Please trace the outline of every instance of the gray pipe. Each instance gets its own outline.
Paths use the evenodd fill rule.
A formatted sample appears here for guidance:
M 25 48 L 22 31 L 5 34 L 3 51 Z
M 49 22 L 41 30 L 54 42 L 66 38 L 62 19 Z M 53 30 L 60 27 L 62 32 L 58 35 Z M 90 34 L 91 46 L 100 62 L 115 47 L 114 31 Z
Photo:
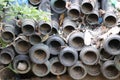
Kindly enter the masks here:
M 42 41 L 42 37 L 39 35 L 41 34 L 35 33 L 29 36 L 29 42 L 33 45 L 40 43 Z
M 30 4 L 32 4 L 34 6 L 38 6 L 42 1 L 43 0 L 28 0 Z
M 93 1 L 93 0 L 92 1 L 88 0 L 83 0 L 81 4 L 81 10 L 84 14 L 88 14 L 92 12 L 94 9 L 96 5 L 96 0 Z
M 93 65 L 97 63 L 98 63 L 100 54 L 97 48 L 95 48 L 91 46 L 87 46 L 83 48 L 80 53 L 80 58 L 83 63 L 87 65 Z
M 85 67 L 82 63 L 83 62 L 78 61 L 76 64 L 68 68 L 68 72 L 71 77 L 75 80 L 80 80 L 84 78 L 87 74 L 87 71 Z
M 73 0 L 70 6 L 70 10 L 69 8 L 67 12 L 68 17 L 72 20 L 78 20 L 80 16 L 80 3 L 79 5 L 80 1 L 81 0 Z
M 50 2 L 52 10 L 57 13 L 60 14 L 65 12 L 66 10 L 65 6 L 66 4 L 66 0 L 51 0 Z
M 102 73 L 105 78 L 110 79 L 115 79 L 119 77 L 120 76 L 120 72 L 116 69 L 114 62 L 114 61 L 109 60 L 104 63 L 103 64 L 101 68 Z
M 47 75 L 48 73 L 49 75 L 50 69 L 50 62 L 48 61 L 44 62 L 46 63 L 40 64 L 33 64 L 32 67 L 32 71 L 35 75 L 39 77 L 43 77 Z
M 84 44 L 84 34 L 81 32 L 75 31 L 77 32 L 72 32 L 67 38 L 68 45 L 74 48 L 79 51 L 83 48 Z
M 77 28 L 77 24 L 73 21 L 67 18 L 65 18 L 63 22 L 63 33 L 65 37 L 71 33 L 71 32 Z
M 63 64 L 65 66 L 72 66 L 76 63 L 78 59 L 78 55 L 77 51 L 73 48 L 69 47 L 66 47 L 60 51 L 59 57 L 61 64 Z
M 44 44 L 40 43 L 38 44 L 37 44 L 31 47 L 29 51 L 29 54 L 31 61 L 37 64 L 41 64 L 47 61 L 50 56 L 50 51 L 48 46 Z
M 16 72 L 20 74 L 24 74 L 29 72 L 31 68 L 31 65 L 29 57 L 25 55 L 18 55 L 14 58 L 13 63 L 13 68 Z
M 13 47 L 5 47 L 7 48 L 3 48 L 0 53 L 0 63 L 4 64 L 8 64 L 11 63 L 14 58 L 15 54 L 15 50 L 14 52 Z
M 115 56 L 114 61 L 115 67 L 118 68 L 116 69 L 120 71 L 120 55 L 116 55 L 118 56 Z
M 61 46 L 65 46 L 65 42 L 64 41 L 60 36 L 54 35 L 50 37 L 49 37 L 47 41 L 46 40 L 46 44 L 49 46 L 50 50 L 50 53 L 53 55 L 58 55 L 60 53 L 61 47 Z
M 13 42 L 15 38 L 15 26 L 9 25 L 10 24 L 5 24 L 5 26 L 3 28 L 1 35 L 2 40 L 9 43 L 9 42 Z
M 19 54 L 27 54 L 30 48 L 31 48 L 31 44 L 28 42 L 22 39 L 17 39 L 19 40 L 16 40 L 14 45 L 15 51 Z
M 51 67 L 50 70 L 52 74 L 57 75 L 61 75 L 65 73 L 67 68 L 68 67 L 66 67 L 60 63 L 59 59 L 57 58 L 59 57 L 54 57 L 50 59 L 50 63 Z
M 23 34 L 29 36 L 33 33 L 35 32 L 36 26 L 36 22 L 34 20 L 30 19 L 24 19 L 22 22 L 22 30 Z

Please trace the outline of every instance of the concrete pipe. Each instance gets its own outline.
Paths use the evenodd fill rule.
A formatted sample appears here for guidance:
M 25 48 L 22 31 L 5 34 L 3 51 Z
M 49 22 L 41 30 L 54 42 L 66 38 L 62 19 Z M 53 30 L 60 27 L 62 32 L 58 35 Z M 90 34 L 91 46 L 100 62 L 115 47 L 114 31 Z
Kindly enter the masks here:
M 71 33 L 71 32 L 77 28 L 77 24 L 73 21 L 68 18 L 65 18 L 63 22 L 63 33 L 65 37 Z
M 116 55 L 120 54 L 120 36 L 118 35 L 111 35 L 106 39 L 105 40 L 103 44 L 103 47 L 105 50 L 107 52 L 111 55 Z
M 71 77 L 76 80 L 80 80 L 84 78 L 87 74 L 87 71 L 84 65 L 83 65 L 79 60 L 76 64 L 68 68 L 68 72 Z
M 22 30 L 23 34 L 28 36 L 35 32 L 36 26 L 36 22 L 34 20 L 30 19 L 24 19 L 22 22 Z
M 84 14 L 88 14 L 92 12 L 94 9 L 96 5 L 96 1 L 98 0 L 91 0 L 93 1 L 87 0 L 83 0 L 81 4 L 81 10 Z
M 75 64 L 77 62 L 78 58 L 78 54 L 76 50 L 74 48 L 70 47 L 66 47 L 60 51 L 59 57 L 61 64 L 63 64 L 65 66 L 71 66 Z
M 114 62 L 115 61 L 109 61 L 111 60 L 107 61 L 101 66 L 101 70 L 104 77 L 108 79 L 115 79 L 119 77 L 120 76 L 120 72 L 116 69 Z
M 32 71 L 35 75 L 39 77 L 43 77 L 47 75 L 48 73 L 49 75 L 50 69 L 50 62 L 48 61 L 44 62 L 46 63 L 40 64 L 33 64 L 32 67 Z
M 31 69 L 31 65 L 29 57 L 25 55 L 18 55 L 14 58 L 13 63 L 13 68 L 17 73 L 22 74 L 28 73 Z
M 15 26 L 9 25 L 10 24 L 5 24 L 5 26 L 3 28 L 1 35 L 2 40 L 9 43 L 9 42 L 13 42 L 15 38 Z
M 98 63 L 100 54 L 97 48 L 95 48 L 91 46 L 86 46 L 88 47 L 84 47 L 81 51 L 80 54 L 80 58 L 83 63 L 87 65 L 93 65 L 97 63 Z
M 42 41 L 42 37 L 37 33 L 35 33 L 29 36 L 29 42 L 33 45 L 40 43 Z
M 41 64 L 47 61 L 50 56 L 50 51 L 48 46 L 44 44 L 40 43 L 38 44 L 37 44 L 31 47 L 29 51 L 29 54 L 31 61 L 37 64 Z
M 34 6 L 38 6 L 42 1 L 43 0 L 28 0 L 30 4 Z
M 116 55 L 118 56 L 115 56 L 114 61 L 115 66 L 120 72 L 120 55 Z
M 31 48 L 31 44 L 28 42 L 24 40 L 20 39 L 16 40 L 14 45 L 15 51 L 19 54 L 27 54 L 30 48 Z
M 79 5 L 80 1 L 81 0 L 73 0 L 71 6 L 70 4 L 70 9 L 68 9 L 67 13 L 68 17 L 72 20 L 78 20 L 80 16 L 80 3 Z
M 51 70 L 50 68 L 50 70 L 52 74 L 57 75 L 61 75 L 65 73 L 67 68 L 68 67 L 66 67 L 60 63 L 59 59 L 57 58 L 59 57 L 54 57 L 50 59 Z
M 69 46 L 74 48 L 78 51 L 79 51 L 83 48 L 84 44 L 84 34 L 81 32 L 75 31 L 77 32 L 74 32 L 70 33 L 68 37 L 67 36 L 67 41 Z
M 65 6 L 66 4 L 66 0 L 51 0 L 50 2 L 52 10 L 57 13 L 60 14 L 65 12 L 66 10 Z
M 48 45 L 50 49 L 50 53 L 53 55 L 58 55 L 60 53 L 61 47 L 61 46 L 65 46 L 65 42 L 60 36 L 54 35 L 50 37 L 49 37 L 47 41 L 46 42 L 47 46 Z
M 0 63 L 4 64 L 8 64 L 11 63 L 14 58 L 15 54 L 15 52 L 13 48 L 14 47 L 5 47 L 7 48 L 3 48 L 1 51 L 0 56 Z
M 100 51 L 100 59 L 103 61 L 111 60 L 115 57 L 114 56 L 105 51 L 104 48 L 101 48 Z
M 92 76 L 96 76 L 100 75 L 101 72 L 100 67 L 101 67 L 100 64 L 97 64 L 93 65 L 85 65 L 85 67 L 87 71 L 88 74 Z

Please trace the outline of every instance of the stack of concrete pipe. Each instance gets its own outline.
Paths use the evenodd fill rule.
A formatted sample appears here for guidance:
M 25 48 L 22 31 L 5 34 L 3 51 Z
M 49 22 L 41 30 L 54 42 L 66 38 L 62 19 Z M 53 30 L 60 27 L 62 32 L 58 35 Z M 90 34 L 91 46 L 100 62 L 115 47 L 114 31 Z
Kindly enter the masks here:
M 2 40 L 8 43 L 8 46 L 7 46 L 1 50 L 0 55 L 0 63 L 1 63 L 6 66 L 10 64 L 12 64 L 13 68 L 16 72 L 18 74 L 33 74 L 36 76 L 40 77 L 44 77 L 50 74 L 51 73 L 54 75 L 61 75 L 66 74 L 68 73 L 73 79 L 78 80 L 82 79 L 88 74 L 92 76 L 98 76 L 101 72 L 105 78 L 110 79 L 115 79 L 119 77 L 120 73 L 120 36 L 119 19 L 114 11 L 115 10 L 111 5 L 110 3 L 104 4 L 104 0 L 102 0 L 102 7 L 106 12 L 103 16 L 103 21 L 101 25 L 99 22 L 99 16 L 100 18 L 99 11 L 98 11 L 100 6 L 98 1 L 96 0 L 91 0 L 93 1 L 87 0 L 72 0 L 72 2 L 69 9 L 65 8 L 66 1 L 64 0 L 29 0 L 30 4 L 39 8 L 37 9 L 41 9 L 48 12 L 52 13 L 52 15 L 48 17 L 52 20 L 49 22 L 39 21 L 35 21 L 32 19 L 26 19 L 22 20 L 22 25 L 18 25 L 15 20 L 11 20 L 12 23 L 6 22 L 6 23 L 3 27 L 1 34 L 1 36 Z M 62 26 L 59 24 L 60 20 L 59 19 L 60 15 L 64 13 L 65 18 L 64 18 Z M 101 29 L 103 25 L 106 26 L 107 30 L 106 32 L 102 33 Z M 83 17 L 80 16 L 82 15 L 86 16 L 85 17 L 84 21 L 85 25 L 82 25 L 81 21 Z M 101 43 L 99 47 L 98 48 L 97 43 Z M 109 10 L 112 9 L 114 10 Z M 101 32 L 100 34 L 98 33 Z M 33 73 L 28 73 L 31 72 Z

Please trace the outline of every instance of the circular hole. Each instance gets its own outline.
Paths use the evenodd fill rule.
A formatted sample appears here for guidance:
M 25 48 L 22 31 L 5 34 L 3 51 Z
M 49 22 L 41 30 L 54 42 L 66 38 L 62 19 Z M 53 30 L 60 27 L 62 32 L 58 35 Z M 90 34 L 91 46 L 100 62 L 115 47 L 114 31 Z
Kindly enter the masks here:
M 37 50 L 33 53 L 35 54 L 33 55 L 36 60 L 41 61 L 45 60 L 47 56 L 46 52 L 42 50 Z
M 36 35 L 31 35 L 30 38 L 30 42 L 33 44 L 37 44 L 41 42 L 41 40 L 40 36 Z
M 31 45 L 27 42 L 25 41 L 21 41 L 16 44 L 16 49 L 17 49 L 22 52 L 28 51 L 30 46 Z
M 50 32 L 51 30 L 51 26 L 48 24 L 42 24 L 40 27 L 40 31 L 44 34 L 46 34 Z
M 74 9 L 71 9 L 69 12 L 69 16 L 72 18 L 78 18 L 80 14 L 78 10 Z
M 29 25 L 25 25 L 25 27 L 24 25 L 22 29 L 23 33 L 27 34 L 30 34 L 34 32 L 34 30 L 33 26 Z
M 58 74 L 62 73 L 64 71 L 64 67 L 60 62 L 56 62 L 54 63 L 53 63 L 51 68 L 53 73 Z
M 108 45 L 112 50 L 113 52 L 116 51 L 120 50 L 120 41 L 116 39 L 112 39 L 114 40 L 109 41 Z
M 92 12 L 93 8 L 93 6 L 89 3 L 84 3 L 82 6 L 82 10 L 84 13 L 88 13 Z
M 48 70 L 47 66 L 44 64 L 36 64 L 38 65 L 34 66 L 33 70 L 35 74 L 39 76 L 40 74 L 40 76 L 46 74 Z
M 85 71 L 82 67 L 78 66 L 74 67 L 71 71 L 71 75 L 76 79 L 80 79 L 83 75 L 84 77 Z
M 80 48 L 84 46 L 84 40 L 80 37 L 75 37 L 74 39 L 73 37 L 72 43 L 71 41 L 72 46 L 76 48 Z
M 36 4 L 40 2 L 42 0 L 30 0 L 31 3 Z
M 63 31 L 64 33 L 64 34 L 68 35 L 69 34 L 74 30 L 76 29 L 72 26 L 66 26 Z
M 119 73 L 119 72 L 116 68 L 116 67 L 111 65 L 111 66 L 106 67 L 105 72 L 105 74 L 109 77 L 114 77 L 118 75 Z
M 53 34 L 57 34 L 59 32 L 54 28 L 52 28 L 51 35 Z
M 91 23 L 97 23 L 98 21 L 98 16 L 95 14 L 89 14 L 89 15 L 87 19 L 88 22 Z
M 61 46 L 60 42 L 56 41 L 51 41 L 50 44 L 50 46 L 52 49 L 59 50 Z
M 75 59 L 74 55 L 72 54 L 74 53 L 68 52 L 67 52 L 63 54 L 62 59 L 66 65 L 67 63 L 68 65 L 73 63 Z
M 109 26 L 115 25 L 117 20 L 116 19 L 114 16 L 107 16 L 105 19 L 105 24 Z
M 61 0 L 57 0 L 54 4 L 55 7 L 58 8 L 65 8 L 66 3 L 64 2 L 66 1 Z
M 14 37 L 14 35 L 10 32 L 3 32 L 2 35 L 3 40 L 8 41 L 13 41 Z
M 21 61 L 23 60 L 17 62 L 17 67 L 16 65 L 17 69 L 17 70 L 22 71 L 23 71 L 27 70 L 28 66 L 28 63 L 25 61 Z
M 1 62 L 5 64 L 9 64 L 12 60 L 11 56 L 7 53 L 2 53 L 4 54 L 1 54 L 0 58 Z
M 84 60 L 83 61 L 87 63 L 94 63 L 96 61 L 97 57 L 96 53 L 91 51 L 89 51 L 85 53 L 83 57 Z

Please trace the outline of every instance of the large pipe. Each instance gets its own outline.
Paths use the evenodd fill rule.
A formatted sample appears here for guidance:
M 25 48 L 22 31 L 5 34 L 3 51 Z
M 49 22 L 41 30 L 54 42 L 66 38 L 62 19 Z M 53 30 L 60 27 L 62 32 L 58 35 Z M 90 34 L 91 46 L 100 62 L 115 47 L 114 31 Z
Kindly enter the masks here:
M 99 53 L 98 49 L 94 47 L 90 46 L 87 46 L 83 48 L 80 53 L 80 58 L 83 63 L 87 65 L 93 65 L 97 63 L 98 63 L 100 54 Z
M 92 12 L 94 9 L 96 5 L 96 1 L 98 0 L 91 0 L 93 1 L 87 0 L 83 0 L 81 4 L 81 10 L 84 14 L 88 14 Z
M 66 0 L 51 0 L 50 5 L 51 3 L 51 7 L 53 11 L 59 14 L 64 13 L 66 10 L 65 6 L 66 4 Z
M 2 40 L 9 43 L 9 42 L 13 42 L 15 38 L 15 26 L 7 24 L 5 24 L 5 26 L 3 28 L 1 35 Z
M 65 44 L 64 40 L 59 36 L 55 35 L 54 35 L 50 37 L 49 37 L 47 41 L 46 40 L 46 44 L 49 46 L 50 50 L 50 53 L 53 55 L 58 55 L 60 53 L 61 47 L 62 46 L 66 45 Z
M 34 6 L 38 6 L 42 1 L 43 0 L 28 0 L 30 1 L 28 2 Z
M 68 72 L 71 77 L 75 80 L 80 80 L 84 78 L 87 74 L 87 71 L 85 67 L 82 63 L 83 62 L 78 61 L 76 64 L 68 68 Z
M 13 68 L 16 72 L 20 74 L 24 74 L 29 72 L 31 68 L 31 65 L 29 57 L 25 55 L 18 55 L 14 58 L 13 63 Z
M 73 21 L 67 18 L 65 18 L 63 22 L 63 33 L 65 37 L 71 33 L 71 32 L 77 28 L 77 24 Z
M 103 47 L 105 50 L 107 52 L 111 55 L 116 55 L 120 54 L 120 36 L 118 35 L 111 35 L 106 39 L 105 40 L 103 44 Z
M 47 61 L 50 55 L 50 51 L 48 46 L 44 44 L 40 43 L 38 44 L 37 44 L 31 47 L 29 51 L 29 55 L 32 61 L 33 62 L 37 64 L 41 64 Z
M 23 34 L 28 36 L 35 32 L 36 26 L 36 22 L 34 20 L 30 19 L 24 19 L 22 22 L 22 30 Z
M 120 72 L 116 69 L 114 62 L 114 61 L 109 60 L 105 62 L 104 62 L 101 68 L 101 71 L 104 77 L 111 80 L 111 79 L 115 79 L 119 77 L 120 76 Z
M 78 54 L 76 50 L 74 48 L 70 47 L 66 47 L 60 51 L 59 57 L 61 64 L 63 64 L 65 66 L 71 66 L 75 64 L 77 62 L 78 58 Z
M 61 75 L 65 73 L 67 68 L 68 67 L 66 67 L 60 63 L 59 59 L 57 58 L 59 57 L 54 57 L 50 59 L 50 63 L 51 67 L 50 70 L 52 74 L 57 75 Z
M 78 20 L 80 16 L 80 0 L 73 0 L 71 6 L 70 4 L 70 9 L 68 9 L 67 13 L 68 17 L 72 20 Z
M 46 63 L 40 64 L 33 64 L 32 67 L 32 71 L 35 75 L 39 77 L 43 77 L 47 75 L 48 73 L 49 75 L 50 69 L 50 62 L 48 61 L 44 62 Z
M 5 47 L 7 48 L 3 48 L 1 51 L 0 56 L 0 63 L 5 64 L 10 64 L 8 63 L 12 62 L 12 60 L 13 60 L 15 55 L 15 51 L 14 51 L 13 47 Z
M 22 39 L 17 39 L 19 40 L 16 40 L 14 45 L 15 51 L 19 54 L 27 54 L 31 46 L 32 45 L 28 42 Z
M 67 38 L 68 45 L 74 48 L 79 51 L 83 48 L 84 44 L 84 34 L 82 32 L 76 31 L 71 33 L 70 33 L 68 37 Z
M 120 55 L 116 55 L 118 56 L 115 56 L 114 61 L 115 66 L 120 72 Z

